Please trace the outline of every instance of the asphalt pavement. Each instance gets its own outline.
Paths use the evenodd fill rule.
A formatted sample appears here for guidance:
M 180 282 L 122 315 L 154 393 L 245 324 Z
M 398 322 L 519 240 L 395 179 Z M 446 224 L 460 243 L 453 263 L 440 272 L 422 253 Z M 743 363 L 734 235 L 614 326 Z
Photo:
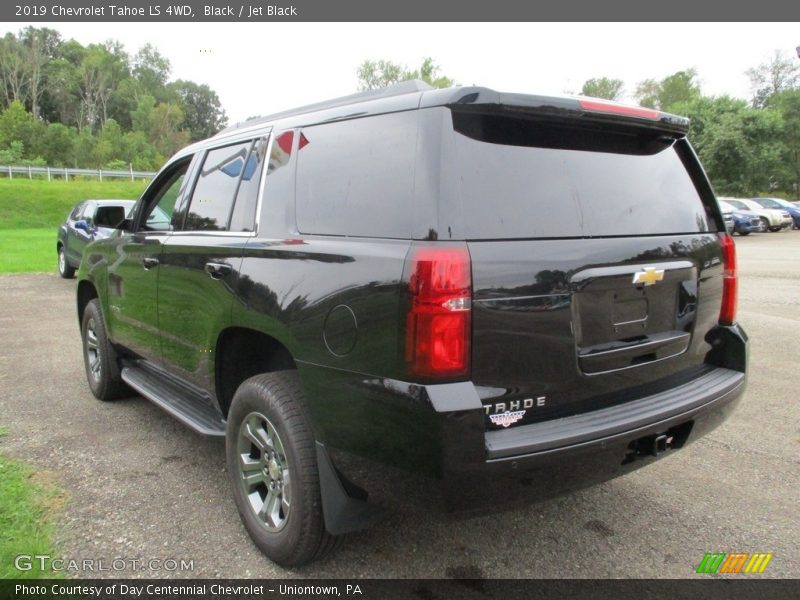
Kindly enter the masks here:
M 76 573 L 83 577 L 108 576 L 413 578 L 700 577 L 693 572 L 706 552 L 770 552 L 775 554 L 763 577 L 800 577 L 800 404 L 797 393 L 800 350 L 800 231 L 736 237 L 740 270 L 739 319 L 751 338 L 749 391 L 732 418 L 708 436 L 649 467 L 579 493 L 520 509 L 456 521 L 438 519 L 424 513 L 392 514 L 372 529 L 347 536 L 337 552 L 322 562 L 291 572 L 276 566 L 257 552 L 241 525 L 229 490 L 222 440 L 200 437 L 140 396 L 108 404 L 94 400 L 85 381 L 75 306 L 75 281 L 63 281 L 54 274 L 0 276 L 0 424 L 10 431 L 0 442 L 0 452 L 26 461 L 65 491 L 67 501 L 57 520 L 57 556 L 90 562 L 95 569 Z M 191 562 L 192 569 L 173 571 L 171 560 Z M 96 571 L 101 565 L 125 570 Z

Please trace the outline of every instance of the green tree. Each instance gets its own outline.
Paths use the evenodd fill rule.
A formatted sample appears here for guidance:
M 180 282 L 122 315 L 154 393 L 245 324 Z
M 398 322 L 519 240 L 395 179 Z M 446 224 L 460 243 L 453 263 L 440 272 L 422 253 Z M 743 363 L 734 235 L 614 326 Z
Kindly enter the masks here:
M 162 156 L 170 156 L 188 143 L 189 136 L 188 132 L 181 130 L 180 125 L 183 120 L 183 112 L 178 104 L 162 103 L 157 105 L 153 111 L 151 118 L 149 137 L 150 142 Z
M 784 176 L 782 189 L 796 198 L 800 195 L 800 90 L 794 89 L 780 92 L 771 97 L 770 104 L 782 116 L 782 129 L 780 133 L 780 138 L 782 142 L 782 158 L 781 163 L 784 168 Z
M 779 50 L 775 50 L 774 55 L 767 61 L 746 71 L 751 83 L 751 90 L 753 94 L 753 106 L 764 107 L 769 103 L 770 98 L 782 92 L 800 87 L 800 67 L 796 58 L 787 56 Z
M 119 126 L 114 119 L 109 119 L 103 127 L 97 138 L 93 151 L 93 160 L 95 165 L 102 166 L 110 162 L 123 156 L 125 148 L 123 134 Z
M 159 153 L 152 144 L 148 141 L 147 137 L 143 131 L 130 131 L 125 134 L 124 139 L 124 152 L 122 158 L 127 163 L 132 165 L 135 170 L 156 170 L 164 163 L 165 157 Z
M 178 80 L 166 86 L 175 96 L 182 108 L 184 117 L 182 128 L 189 131 L 191 141 L 197 141 L 212 136 L 226 126 L 228 120 L 217 95 L 210 87 L 204 84 L 197 84 L 190 81 Z
M 95 168 L 99 166 L 94 161 L 94 149 L 96 142 L 96 138 L 89 129 L 85 128 L 78 132 L 73 145 L 73 166 L 84 168 Z
M 15 99 L 0 116 L 0 148 L 10 148 L 13 142 L 19 142 L 23 150 L 23 158 L 35 158 L 39 149 L 40 140 L 44 126 L 33 118 L 32 114 L 26 111 L 21 101 Z
M 51 123 L 46 128 L 41 147 L 41 154 L 49 166 L 66 166 L 72 163 L 73 154 L 75 139 L 77 135 L 76 130 L 59 123 Z
M 88 127 L 93 131 L 104 123 L 107 103 L 113 91 L 113 70 L 111 66 L 112 58 L 104 46 L 97 44 L 91 44 L 87 49 L 79 68 L 80 84 L 80 92 L 82 103 L 79 127 Z
M 689 102 L 701 96 L 701 91 L 695 69 L 687 69 L 670 75 L 659 81 L 648 79 L 641 82 L 637 85 L 635 96 L 637 100 L 642 106 L 674 112 L 671 107 L 676 104 Z
M 418 69 L 411 70 L 404 66 L 394 62 L 382 59 L 377 61 L 365 60 L 357 69 L 359 91 L 363 91 L 382 88 L 398 82 L 403 81 L 419 79 L 434 87 L 441 88 L 451 87 L 455 84 L 454 80 L 441 74 L 440 68 L 430 57 L 426 57 Z
M 79 127 L 81 123 L 82 106 L 81 93 L 81 76 L 80 67 L 86 52 L 85 48 L 74 40 L 67 40 L 60 43 L 56 49 L 54 58 L 46 64 L 46 85 L 41 102 L 41 118 L 47 122 L 59 122 L 69 126 Z
M 31 111 L 35 119 L 40 118 L 40 102 L 46 87 L 47 63 L 55 57 L 60 41 L 60 35 L 57 31 L 46 28 L 36 28 L 28 26 L 20 33 L 20 41 L 24 49 L 24 69 L 27 92 Z
M 603 77 L 588 79 L 583 85 L 580 95 L 591 97 L 606 99 L 614 101 L 618 101 L 622 98 L 624 90 L 624 81 L 617 79 L 613 79 Z
M 0 86 L 4 95 L 6 105 L 16 100 L 25 103 L 26 97 L 25 64 L 24 49 L 13 33 L 7 33 L 0 41 Z
M 143 46 L 133 58 L 133 74 L 139 83 L 142 93 L 151 95 L 158 100 L 166 100 L 165 88 L 171 69 L 171 65 L 168 59 L 159 53 L 156 47 L 148 43 Z
M 151 96 L 147 95 L 143 95 L 139 97 L 135 110 L 131 112 L 130 117 L 133 131 L 140 131 L 149 133 L 152 122 L 153 114 L 156 104 L 156 100 Z
M 752 195 L 780 188 L 784 167 L 782 163 L 783 144 L 780 139 L 782 120 L 778 112 L 753 109 L 744 101 L 724 96 L 716 98 L 696 98 L 690 101 L 675 104 L 670 108 L 674 112 L 687 115 L 691 120 L 690 137 L 716 190 L 720 193 L 734 195 Z

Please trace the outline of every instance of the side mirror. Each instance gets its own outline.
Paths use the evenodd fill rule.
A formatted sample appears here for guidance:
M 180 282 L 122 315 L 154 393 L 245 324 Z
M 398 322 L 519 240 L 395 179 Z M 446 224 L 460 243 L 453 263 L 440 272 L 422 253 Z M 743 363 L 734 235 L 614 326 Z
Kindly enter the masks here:
M 132 230 L 133 220 L 128 217 L 117 224 L 118 225 L 114 228 L 120 231 L 128 232 Z
M 79 220 L 74 223 L 74 228 L 85 232 L 88 233 L 90 232 L 90 227 L 87 221 L 83 219 Z

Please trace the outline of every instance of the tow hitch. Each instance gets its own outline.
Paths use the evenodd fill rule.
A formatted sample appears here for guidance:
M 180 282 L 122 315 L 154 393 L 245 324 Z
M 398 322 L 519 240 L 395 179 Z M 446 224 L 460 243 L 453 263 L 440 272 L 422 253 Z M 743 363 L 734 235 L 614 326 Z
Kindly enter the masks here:
M 693 423 L 689 422 L 672 428 L 666 432 L 646 436 L 632 441 L 628 447 L 628 451 L 622 464 L 627 464 L 641 458 L 652 457 L 658 457 L 670 450 L 682 447 L 687 439 Z

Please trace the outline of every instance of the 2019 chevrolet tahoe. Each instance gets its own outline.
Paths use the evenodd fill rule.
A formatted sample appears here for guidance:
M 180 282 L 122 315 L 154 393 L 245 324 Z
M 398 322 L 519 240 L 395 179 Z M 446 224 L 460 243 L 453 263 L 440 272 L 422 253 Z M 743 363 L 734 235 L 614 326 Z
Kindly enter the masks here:
M 492 497 L 544 498 L 610 479 L 676 451 L 720 424 L 733 409 L 745 388 L 747 337 L 736 321 L 737 270 L 734 246 L 708 181 L 686 137 L 688 120 L 658 111 L 586 99 L 500 93 L 480 86 L 435 90 L 416 82 L 291 110 L 232 128 L 178 152 L 160 171 L 114 236 L 87 246 L 80 266 L 77 304 L 89 387 L 98 399 L 109 400 L 137 391 L 201 434 L 224 436 L 233 494 L 243 522 L 257 546 L 278 564 L 302 565 L 330 551 L 342 534 L 371 524 L 385 507 L 422 489 L 425 509 L 437 498 L 450 508 L 476 508 Z

